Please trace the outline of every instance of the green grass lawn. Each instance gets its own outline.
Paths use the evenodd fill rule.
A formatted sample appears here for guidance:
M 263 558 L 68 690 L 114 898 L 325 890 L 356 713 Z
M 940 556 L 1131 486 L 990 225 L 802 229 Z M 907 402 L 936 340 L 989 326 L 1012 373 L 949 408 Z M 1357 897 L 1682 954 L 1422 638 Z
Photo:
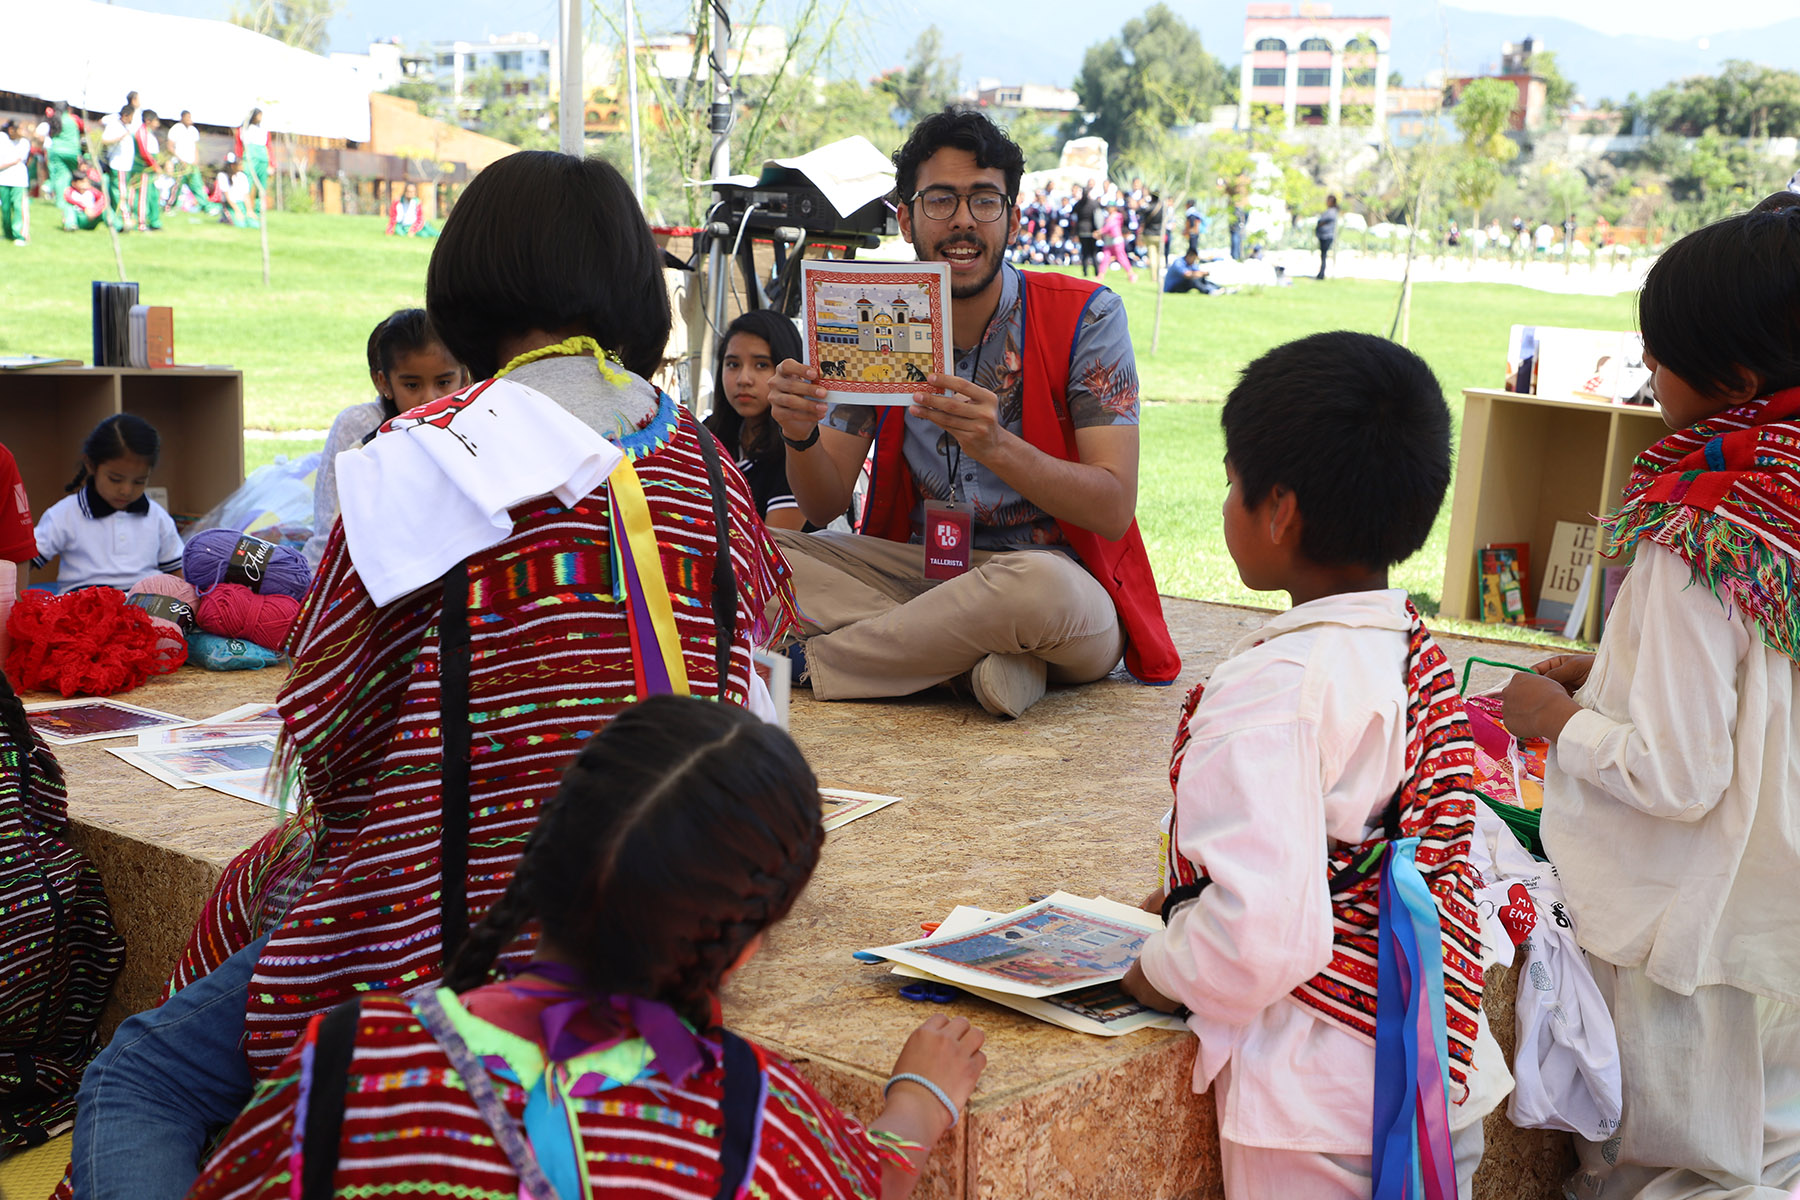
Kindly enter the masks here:
M 270 217 L 271 284 L 263 286 L 259 235 L 171 212 L 160 235 L 124 234 L 125 277 L 140 283 L 142 302 L 175 306 L 177 359 L 185 363 L 229 364 L 245 371 L 246 427 L 274 433 L 324 430 L 342 407 L 370 398 L 363 350 L 371 327 L 394 308 L 422 304 L 424 275 L 433 243 L 383 237 L 380 218 L 275 213 Z M 1278 603 L 1243 588 L 1221 542 L 1219 509 L 1225 489 L 1218 407 L 1244 365 L 1271 347 L 1313 332 L 1338 328 L 1386 334 L 1397 299 L 1396 284 L 1349 280 L 1311 281 L 1228 296 L 1168 295 L 1156 352 L 1150 350 L 1157 290 L 1148 271 L 1133 285 L 1115 272 L 1108 282 L 1126 298 L 1145 401 L 1140 523 L 1165 592 L 1232 603 Z M 1634 316 L 1632 298 L 1561 297 L 1510 285 L 1431 283 L 1416 287 L 1411 316 L 1412 347 L 1434 368 L 1460 425 L 1460 388 L 1495 385 L 1502 375 L 1509 327 L 1517 323 L 1629 329 Z M 89 281 L 117 277 L 105 231 L 64 235 L 47 204 L 33 213 L 37 236 L 29 247 L 0 247 L 0 353 L 40 353 L 87 359 L 90 351 Z M 1444 568 L 1447 507 L 1425 548 L 1394 573 L 1427 612 L 1435 612 Z M 323 434 L 247 439 L 247 468 L 319 448 Z

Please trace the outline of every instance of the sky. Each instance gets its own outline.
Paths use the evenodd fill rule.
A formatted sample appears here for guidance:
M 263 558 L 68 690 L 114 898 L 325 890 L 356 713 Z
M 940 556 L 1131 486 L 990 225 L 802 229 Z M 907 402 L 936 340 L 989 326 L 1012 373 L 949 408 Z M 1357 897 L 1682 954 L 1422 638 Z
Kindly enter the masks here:
M 1794 16 L 1794 0 L 1711 0 L 1703 5 L 1690 0 L 1587 0 L 1575 7 L 1562 0 L 1462 0 L 1455 7 L 1525 17 L 1541 15 L 1573 20 L 1606 33 L 1632 33 L 1683 40 L 1735 30 L 1753 29 Z M 332 24 L 333 49 L 359 51 L 370 38 L 395 36 L 405 41 L 479 37 L 521 29 L 552 35 L 556 24 L 557 0 L 438 0 L 424 5 L 415 0 L 348 0 L 347 12 Z M 130 7 L 202 17 L 224 17 L 229 0 L 124 0 Z M 1038 0 L 1033 9 L 1046 14 L 1067 10 L 1072 27 L 1093 27 L 1093 10 L 1088 0 Z M 877 24 L 897 22 L 912 5 L 892 0 L 870 6 Z M 1381 0 L 1337 0 L 1338 12 L 1381 11 Z M 1174 0 L 1173 7 L 1190 21 L 1202 18 L 1197 0 Z M 676 18 L 687 6 L 653 2 L 646 5 L 647 15 L 662 12 Z M 1207 25 L 1217 24 L 1218 0 L 1205 0 Z M 747 12 L 750 6 L 741 0 L 732 7 Z

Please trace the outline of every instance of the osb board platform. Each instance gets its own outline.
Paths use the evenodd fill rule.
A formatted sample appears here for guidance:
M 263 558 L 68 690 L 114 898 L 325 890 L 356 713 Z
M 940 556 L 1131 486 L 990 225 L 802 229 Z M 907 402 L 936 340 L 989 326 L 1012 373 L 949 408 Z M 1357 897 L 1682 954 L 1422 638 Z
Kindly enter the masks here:
M 1156 826 L 1168 803 L 1167 753 L 1181 699 L 1266 613 L 1188 601 L 1164 600 L 1186 667 L 1176 686 L 1150 689 L 1119 677 L 1081 688 L 1057 689 L 1020 721 L 998 722 L 970 702 L 939 692 L 897 701 L 820 704 L 796 690 L 790 724 L 824 784 L 901 795 L 906 801 L 829 834 L 820 870 L 794 912 L 726 991 L 728 1022 L 794 1061 L 841 1106 L 867 1119 L 879 1109 L 879 1088 L 908 1032 L 932 1011 L 964 1012 L 988 1031 L 989 1067 L 965 1120 L 935 1156 L 919 1197 L 1045 1198 L 1119 1196 L 1150 1200 L 1219 1196 L 1217 1148 L 1210 1097 L 1191 1096 L 1192 1040 L 1155 1031 L 1109 1040 L 1069 1033 L 967 998 L 944 1010 L 903 1000 L 886 969 L 852 962 L 851 950 L 909 938 L 960 902 L 1003 910 L 1056 889 L 1134 902 L 1155 885 Z M 67 748 L 72 812 L 104 873 L 132 949 L 131 984 L 120 1005 L 128 1013 L 152 1002 L 218 868 L 271 823 L 269 810 L 213 793 L 169 790 L 91 744 Z M 1489 1155 L 1476 1184 L 1479 1197 L 1552 1197 L 1567 1141 L 1513 1130 L 1500 1119 L 1489 1124 Z M 272 696 L 280 680 L 270 673 L 217 676 L 185 670 L 130 694 L 131 701 L 195 717 Z M 1459 666 L 1469 653 L 1524 663 L 1543 655 L 1538 648 L 1444 639 L 1444 649 Z M 1476 688 L 1500 682 L 1501 672 L 1478 667 Z M 1497 1024 L 1510 1033 L 1510 1004 Z

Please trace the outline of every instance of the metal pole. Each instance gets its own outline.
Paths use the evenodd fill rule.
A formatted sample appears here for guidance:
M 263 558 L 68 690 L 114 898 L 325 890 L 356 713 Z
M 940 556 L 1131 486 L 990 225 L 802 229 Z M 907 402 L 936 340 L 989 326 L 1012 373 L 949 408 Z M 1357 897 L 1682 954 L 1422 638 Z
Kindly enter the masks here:
M 633 0 L 624 0 L 624 31 L 630 132 L 635 191 L 642 203 L 645 191 L 643 158 L 639 124 L 639 107 L 636 56 L 635 21 Z
M 581 30 L 581 7 L 587 0 L 559 0 L 559 30 L 561 61 L 561 78 L 558 115 L 561 152 L 579 157 L 584 153 L 585 108 L 582 81 L 583 44 Z
M 710 177 L 720 180 L 730 174 L 730 153 L 729 136 L 732 124 L 733 104 L 730 80 L 726 73 L 727 59 L 730 47 L 730 28 L 723 0 L 709 0 L 713 17 L 709 55 L 713 85 L 709 124 L 714 140 L 710 162 Z M 713 289 L 711 300 L 714 330 L 725 328 L 730 264 L 726 262 L 723 240 L 714 236 L 709 253 L 709 282 Z

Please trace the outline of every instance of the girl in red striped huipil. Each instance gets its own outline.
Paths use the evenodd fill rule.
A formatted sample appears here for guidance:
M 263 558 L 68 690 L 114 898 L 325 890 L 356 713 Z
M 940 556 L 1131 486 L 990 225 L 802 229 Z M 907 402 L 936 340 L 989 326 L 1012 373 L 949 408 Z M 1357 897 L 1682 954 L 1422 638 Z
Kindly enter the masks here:
M 354 996 L 407 991 L 435 980 L 477 918 L 503 893 L 544 802 L 586 738 L 643 696 L 677 692 L 744 706 L 759 701 L 750 649 L 788 619 L 787 574 L 739 474 L 681 406 L 645 380 L 659 366 L 671 323 L 659 253 L 628 184 L 603 161 L 523 152 L 488 167 L 464 192 L 439 239 L 427 277 L 427 312 L 443 343 L 479 384 L 390 420 L 369 443 L 336 459 L 341 511 L 289 645 L 295 668 L 279 699 L 299 813 L 230 865 L 199 922 L 162 1008 L 130 1019 L 88 1072 L 79 1103 L 72 1181 L 81 1200 L 174 1200 L 191 1185 L 210 1134 L 235 1119 L 260 1076 L 279 1066 L 311 1020 Z
M 898 1060 L 883 1114 L 866 1130 L 836 1110 L 786 1063 L 720 1029 L 717 991 L 793 905 L 816 865 L 823 836 L 816 779 L 787 734 L 734 707 L 660 696 L 618 717 L 586 746 L 531 833 L 514 880 L 463 945 L 441 988 L 368 998 L 316 1019 L 228 1132 L 192 1194 L 193 1200 L 305 1200 L 336 1195 L 482 1196 L 574 1200 L 605 1196 L 706 1200 L 710 1197 L 905 1197 L 930 1146 L 953 1123 L 985 1064 L 981 1033 L 961 1018 L 932 1017 L 912 1035 Z M 540 928 L 534 959 L 511 977 L 490 981 L 497 958 L 530 922 Z

